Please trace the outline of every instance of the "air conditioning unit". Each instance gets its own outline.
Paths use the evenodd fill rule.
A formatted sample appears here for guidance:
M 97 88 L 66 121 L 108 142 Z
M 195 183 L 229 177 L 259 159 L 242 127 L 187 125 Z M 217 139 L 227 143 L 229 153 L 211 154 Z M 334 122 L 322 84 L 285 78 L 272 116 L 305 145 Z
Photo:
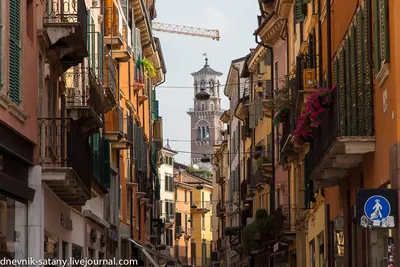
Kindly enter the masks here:
M 316 86 L 316 76 L 315 69 L 305 69 L 303 75 L 303 84 L 304 90 L 314 90 Z

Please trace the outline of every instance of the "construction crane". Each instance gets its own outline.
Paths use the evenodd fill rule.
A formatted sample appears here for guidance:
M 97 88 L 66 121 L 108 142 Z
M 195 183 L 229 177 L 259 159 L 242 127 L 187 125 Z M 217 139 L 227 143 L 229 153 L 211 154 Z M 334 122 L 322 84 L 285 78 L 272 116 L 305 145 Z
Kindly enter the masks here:
M 171 24 L 156 22 L 152 22 L 152 29 L 155 31 L 165 32 L 170 33 L 186 35 L 208 38 L 219 41 L 220 37 L 219 32 L 218 30 L 214 30 L 199 28 L 194 27 Z

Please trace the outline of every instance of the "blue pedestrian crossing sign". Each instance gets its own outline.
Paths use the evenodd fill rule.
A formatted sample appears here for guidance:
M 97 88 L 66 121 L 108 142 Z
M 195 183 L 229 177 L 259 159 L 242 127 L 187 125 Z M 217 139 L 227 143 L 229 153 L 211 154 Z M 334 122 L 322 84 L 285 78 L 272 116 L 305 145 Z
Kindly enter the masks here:
M 357 193 L 357 218 L 359 225 L 363 228 L 371 229 L 376 228 L 393 228 L 397 226 L 398 220 L 398 213 L 397 190 L 380 188 L 378 189 L 359 189 Z
M 382 221 L 388 218 L 389 215 L 391 210 L 391 206 L 389 202 L 385 197 L 376 195 L 371 197 L 365 202 L 364 209 L 365 214 L 369 219 L 373 221 L 377 220 L 381 222 Z

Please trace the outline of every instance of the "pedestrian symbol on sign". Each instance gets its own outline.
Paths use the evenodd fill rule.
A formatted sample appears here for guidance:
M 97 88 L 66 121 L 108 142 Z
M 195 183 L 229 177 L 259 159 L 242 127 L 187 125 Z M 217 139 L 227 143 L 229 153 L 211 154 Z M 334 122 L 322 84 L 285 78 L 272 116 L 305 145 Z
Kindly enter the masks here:
M 389 202 L 385 197 L 377 195 L 373 195 L 365 202 L 364 209 L 364 214 L 361 218 L 361 222 L 362 226 L 367 227 L 371 225 L 377 227 L 393 227 L 394 223 L 394 218 L 391 216 L 389 216 L 391 211 L 391 206 Z

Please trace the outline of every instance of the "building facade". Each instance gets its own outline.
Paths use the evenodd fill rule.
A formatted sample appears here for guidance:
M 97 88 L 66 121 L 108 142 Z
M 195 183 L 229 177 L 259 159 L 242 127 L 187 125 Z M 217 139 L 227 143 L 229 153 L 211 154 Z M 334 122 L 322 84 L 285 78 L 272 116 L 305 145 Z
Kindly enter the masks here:
M 165 80 L 166 69 L 159 38 L 153 37 L 150 23 L 156 16 L 154 1 L 96 1 L 74 0 L 50 1 L 19 1 L 3 1 L 0 5 L 0 51 L 1 55 L 0 74 L 0 147 L 1 205 L 0 212 L 4 214 L 1 226 L 1 254 L 10 259 L 25 259 L 29 257 L 36 259 L 68 258 L 83 259 L 136 259 L 139 266 L 148 266 L 155 263 L 176 262 L 171 256 L 161 255 L 158 249 L 161 242 L 160 233 L 164 226 L 160 218 L 160 182 L 157 169 L 158 163 L 157 153 L 162 147 L 162 119 L 159 113 L 155 87 Z

